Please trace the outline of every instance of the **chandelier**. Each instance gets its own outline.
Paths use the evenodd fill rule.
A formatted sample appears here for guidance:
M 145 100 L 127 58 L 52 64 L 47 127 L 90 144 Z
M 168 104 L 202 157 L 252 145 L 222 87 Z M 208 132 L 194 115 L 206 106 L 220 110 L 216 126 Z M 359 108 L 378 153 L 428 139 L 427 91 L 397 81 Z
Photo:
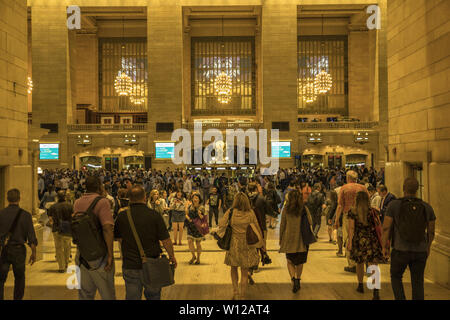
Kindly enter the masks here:
M 116 76 L 114 84 L 115 90 L 119 95 L 120 96 L 127 96 L 131 94 L 132 92 L 132 81 L 130 77 L 124 72 L 126 71 L 119 71 L 118 75 Z
M 222 69 L 221 74 L 217 75 L 214 81 L 214 86 L 215 92 L 217 96 L 218 101 L 222 104 L 227 104 L 231 101 L 232 87 L 232 82 L 231 78 L 224 70 L 225 65 L 225 61 L 222 50 L 224 47 L 223 34 L 224 36 L 224 26 L 223 15 L 222 17 L 222 38 L 220 54 L 222 59 L 221 63 Z
M 130 97 L 130 101 L 134 104 L 136 105 L 140 105 L 144 104 L 146 99 L 147 93 L 147 86 L 145 82 L 141 81 L 140 83 L 135 83 L 132 85 L 132 89 Z
M 326 72 L 325 68 L 322 68 L 320 72 L 316 76 L 314 81 L 314 85 L 316 89 L 319 94 L 324 94 L 328 92 L 331 89 L 332 85 L 332 79 L 331 75 Z M 322 40 L 321 47 L 321 55 L 323 58 L 324 52 L 324 43 Z M 324 22 L 323 15 L 322 16 L 322 38 L 323 36 Z
M 320 73 L 315 77 L 314 84 L 318 93 L 320 94 L 324 94 L 330 90 L 332 86 L 332 79 L 331 75 L 326 72 L 323 68 Z
M 28 87 L 27 92 L 28 90 L 28 94 L 31 94 L 33 89 L 33 82 L 31 78 L 32 77 L 28 77 L 27 85 Z
M 230 77 L 223 71 L 215 78 L 214 85 L 215 92 L 218 98 L 218 101 L 223 104 L 228 104 L 231 100 L 232 82 Z
M 315 101 L 316 101 L 317 97 L 317 88 L 316 88 L 313 80 L 309 78 L 308 78 L 303 81 L 299 79 L 299 89 L 302 95 L 303 99 L 306 103 L 311 103 Z

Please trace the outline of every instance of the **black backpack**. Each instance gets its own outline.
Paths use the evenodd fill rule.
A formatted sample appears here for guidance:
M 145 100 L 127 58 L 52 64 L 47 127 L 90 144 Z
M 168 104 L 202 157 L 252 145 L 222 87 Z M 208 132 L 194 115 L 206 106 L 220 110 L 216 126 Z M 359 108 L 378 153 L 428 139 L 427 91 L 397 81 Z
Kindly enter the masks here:
M 72 218 L 71 226 L 73 241 L 78 247 L 82 258 L 87 261 L 93 261 L 104 257 L 107 253 L 107 249 L 99 219 L 97 217 L 93 212 L 95 205 L 104 197 L 98 196 L 93 201 L 86 212 L 76 212 Z
M 399 215 L 398 216 L 398 220 L 396 224 L 400 237 L 405 241 L 414 244 L 418 244 L 424 240 L 425 236 L 425 232 L 428 220 L 425 207 L 421 199 L 414 198 L 403 198 L 398 200 L 402 201 L 401 202 Z

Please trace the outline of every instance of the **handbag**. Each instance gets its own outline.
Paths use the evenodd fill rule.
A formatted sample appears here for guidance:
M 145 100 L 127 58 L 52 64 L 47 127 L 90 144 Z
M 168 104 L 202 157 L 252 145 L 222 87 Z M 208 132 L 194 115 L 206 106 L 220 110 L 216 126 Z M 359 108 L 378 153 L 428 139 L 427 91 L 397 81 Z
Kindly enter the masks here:
M 137 245 L 139 250 L 142 261 L 143 279 L 143 283 L 147 286 L 151 288 L 160 288 L 172 285 L 175 283 L 174 278 L 174 272 L 175 270 L 173 265 L 171 265 L 169 261 L 165 255 L 161 255 L 157 258 L 150 258 L 146 257 L 143 247 L 138 234 L 132 217 L 130 208 L 127 209 L 127 214 L 130 226 Z
M 223 237 L 218 239 L 217 243 L 220 249 L 228 251 L 229 250 L 230 250 L 231 241 L 232 233 L 231 221 L 233 210 L 232 208 L 230 211 L 228 224 L 224 235 Z
M 208 221 L 206 213 L 201 220 L 200 217 L 193 219 L 193 222 L 195 226 L 199 232 L 201 234 L 204 236 L 208 234 L 209 232 L 209 226 Z
M 303 212 L 303 214 L 301 218 L 301 224 L 300 228 L 301 228 L 302 239 L 305 246 L 307 246 L 315 242 L 317 242 L 317 240 L 311 228 L 311 226 L 308 219 L 306 210 L 304 207 Z
M 256 228 L 253 223 L 251 223 L 247 226 L 246 235 L 246 240 L 248 245 L 251 246 L 258 244 L 260 241 L 260 237 L 259 232 L 255 231 L 255 227 Z
M 0 237 L 0 255 L 1 257 L 5 250 L 6 253 L 6 251 L 7 247 L 11 238 L 13 235 L 16 229 L 18 222 L 20 216 L 22 212 L 22 210 L 20 207 L 19 210 L 15 217 L 15 218 L 11 226 L 9 231 L 4 235 Z

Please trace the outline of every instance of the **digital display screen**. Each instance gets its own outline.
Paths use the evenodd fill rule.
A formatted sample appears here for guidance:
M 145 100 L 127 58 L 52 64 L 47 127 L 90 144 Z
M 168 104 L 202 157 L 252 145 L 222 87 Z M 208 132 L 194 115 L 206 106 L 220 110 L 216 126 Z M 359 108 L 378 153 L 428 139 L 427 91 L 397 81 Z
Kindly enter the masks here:
M 277 158 L 290 158 L 291 156 L 291 142 L 289 141 L 272 141 L 271 144 L 271 151 L 272 157 Z
M 41 143 L 40 146 L 40 155 L 39 159 L 42 160 L 59 160 L 59 144 L 57 143 L 51 143 L 53 144 L 47 143 Z
M 155 143 L 155 158 L 158 159 L 169 159 L 174 158 L 174 153 L 175 143 L 171 142 L 167 142 L 165 143 Z

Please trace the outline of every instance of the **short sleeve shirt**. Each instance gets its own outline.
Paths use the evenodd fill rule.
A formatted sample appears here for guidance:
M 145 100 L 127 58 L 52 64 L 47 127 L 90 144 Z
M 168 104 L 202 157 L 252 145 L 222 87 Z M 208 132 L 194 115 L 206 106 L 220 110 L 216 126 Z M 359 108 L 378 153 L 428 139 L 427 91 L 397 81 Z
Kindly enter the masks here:
M 338 205 L 341 205 L 343 208 L 343 214 L 348 213 L 353 206 L 355 202 L 357 193 L 361 191 L 368 193 L 367 188 L 363 185 L 356 183 L 349 183 L 343 186 L 342 186 L 339 192 L 338 199 Z
M 420 242 L 420 244 L 412 244 L 403 240 L 400 236 L 396 226 L 398 225 L 399 215 L 401 214 L 400 210 L 401 206 L 401 199 L 397 199 L 390 202 L 387 208 L 386 216 L 391 217 L 393 220 L 392 234 L 393 240 L 392 247 L 398 251 L 417 252 L 427 252 L 428 246 L 428 241 L 425 234 L 423 241 Z M 425 210 L 428 222 L 436 220 L 436 217 L 434 211 L 430 205 L 425 202 L 421 202 L 425 205 Z
M 111 209 L 110 201 L 104 197 L 103 199 L 99 200 L 94 209 L 93 208 L 93 213 L 97 216 L 102 226 L 107 225 L 114 225 L 114 221 L 113 216 Z M 74 206 L 74 212 L 85 212 L 89 207 L 94 200 L 100 194 L 93 193 L 89 193 L 84 195 L 79 199 L 75 201 Z

